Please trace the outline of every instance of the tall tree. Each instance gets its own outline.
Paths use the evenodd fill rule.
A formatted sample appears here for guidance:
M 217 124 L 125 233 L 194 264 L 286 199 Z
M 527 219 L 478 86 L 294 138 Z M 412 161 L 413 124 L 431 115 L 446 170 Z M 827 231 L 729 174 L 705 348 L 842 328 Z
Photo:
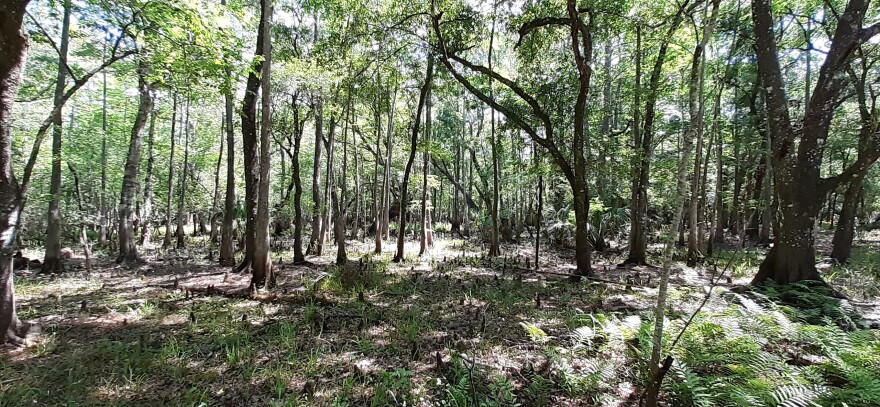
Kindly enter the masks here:
M 429 53 L 427 60 L 426 76 L 423 84 L 420 88 L 418 102 L 415 115 L 412 126 L 410 141 L 410 150 L 401 185 L 399 213 L 398 220 L 397 247 L 393 262 L 403 262 L 405 258 L 404 246 L 406 231 L 406 215 L 408 204 L 408 199 L 409 182 L 418 143 L 418 137 L 424 108 L 431 84 L 434 72 L 434 56 Z
M 135 212 L 134 207 L 138 185 L 138 170 L 140 162 L 141 148 L 143 137 L 143 131 L 153 106 L 153 97 L 150 85 L 148 81 L 149 68 L 145 59 L 141 58 L 138 62 L 138 83 L 139 101 L 137 114 L 131 132 L 127 157 L 125 165 L 118 212 L 118 225 L 119 255 L 115 261 L 122 263 L 131 264 L 139 261 L 135 236 Z
M 631 191 L 630 220 L 629 253 L 625 263 L 630 264 L 647 264 L 647 232 L 648 186 L 650 179 L 650 170 L 651 158 L 653 153 L 657 102 L 661 91 L 661 83 L 664 77 L 663 70 L 670 43 L 684 18 L 688 14 L 690 14 L 699 2 L 693 3 L 689 0 L 685 0 L 678 7 L 666 30 L 666 34 L 661 40 L 650 76 L 645 102 L 643 122 L 636 126 L 634 144 L 635 150 Z M 641 114 L 635 106 L 634 121 L 638 122 Z M 641 36 L 641 26 L 637 25 L 637 35 Z M 637 77 L 641 72 L 641 67 L 636 67 Z M 639 95 L 642 90 L 637 88 L 636 91 Z M 637 78 L 637 87 L 640 82 L 641 78 Z M 641 51 L 639 46 L 636 51 Z
M 13 259 L 23 197 L 20 186 L 12 171 L 12 150 L 13 138 L 11 126 L 12 107 L 19 88 L 28 47 L 28 39 L 22 28 L 26 9 L 30 0 L 10 0 L 0 5 L 0 55 L 4 55 L 0 60 L 0 334 L 4 343 L 22 343 L 31 325 L 22 321 L 17 317 L 13 279 Z
M 274 286 L 275 282 L 269 251 L 269 219 L 268 208 L 269 186 L 269 133 L 271 129 L 270 82 L 271 56 L 271 34 L 272 0 L 261 0 L 261 8 L 260 19 L 253 70 L 249 73 L 242 110 L 242 124 L 246 185 L 245 199 L 247 216 L 246 231 L 246 255 L 241 267 L 250 265 L 252 273 L 250 286 L 254 288 Z M 258 138 L 256 129 L 256 100 L 258 92 L 261 92 L 261 126 Z
M 179 193 L 177 195 L 178 202 L 177 206 L 176 239 L 176 248 L 181 249 L 185 247 L 185 240 L 186 236 L 184 230 L 187 218 L 186 207 L 186 199 L 188 190 L 189 162 L 189 147 L 192 129 L 192 125 L 190 115 L 190 105 L 191 101 L 189 96 L 187 96 L 183 125 L 184 145 L 184 158 L 181 172 Z
M 71 0 L 64 0 L 63 5 L 63 13 L 61 31 L 59 43 L 59 54 L 58 71 L 56 79 L 54 95 L 54 104 L 57 108 L 54 113 L 53 122 L 52 153 L 52 166 L 50 181 L 50 196 L 47 219 L 47 231 L 45 243 L 45 254 L 42 268 L 42 272 L 59 273 L 64 271 L 61 256 L 61 216 L 60 212 L 61 186 L 62 135 L 63 131 L 61 102 L 66 84 L 68 63 L 67 58 L 69 43 L 69 34 L 71 14 Z
M 806 112 L 798 123 L 792 121 L 779 58 L 773 13 L 770 0 L 752 0 L 752 16 L 754 24 L 758 70 L 762 85 L 767 91 L 767 114 L 773 166 L 772 171 L 779 208 L 786 208 L 782 213 L 774 244 L 762 263 L 753 282 L 758 283 L 769 280 L 784 284 L 805 280 L 822 280 L 815 265 L 814 229 L 815 221 L 827 192 L 872 164 L 880 152 L 876 145 L 836 176 L 825 178 L 820 177 L 820 168 L 831 123 L 843 84 L 839 78 L 843 76 L 856 49 L 880 32 L 880 22 L 863 29 L 868 2 L 864 0 L 850 0 L 842 13 L 837 14 L 837 23 L 812 93 L 806 104 Z
M 141 237 L 139 242 L 140 246 L 150 242 L 151 231 L 150 227 L 152 215 L 153 189 L 153 171 L 155 159 L 154 152 L 155 124 L 158 112 L 153 108 L 150 117 L 150 121 L 147 139 L 147 153 L 148 157 L 147 161 L 146 174 L 144 177 L 143 202 L 140 219 L 141 229 Z
M 226 161 L 226 180 L 224 196 L 224 204 L 219 261 L 221 265 L 231 266 L 235 263 L 233 243 L 234 237 L 235 205 L 235 138 L 233 112 L 234 108 L 233 103 L 235 89 L 228 54 L 225 59 L 224 74 L 224 110 L 226 146 L 227 150 Z M 226 5 L 226 0 L 221 0 L 221 5 Z

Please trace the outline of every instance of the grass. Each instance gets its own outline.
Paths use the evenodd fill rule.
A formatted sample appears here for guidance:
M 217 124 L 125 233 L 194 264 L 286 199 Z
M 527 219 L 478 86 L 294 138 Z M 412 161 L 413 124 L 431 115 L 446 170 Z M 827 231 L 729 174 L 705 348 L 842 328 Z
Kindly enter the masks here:
M 645 384 L 652 329 L 651 309 L 656 289 L 570 282 L 507 270 L 499 260 L 490 268 L 466 242 L 439 240 L 430 258 L 413 258 L 401 265 L 389 263 L 390 254 L 372 255 L 349 249 L 354 269 L 331 266 L 332 257 L 314 258 L 315 267 L 280 264 L 277 295 L 306 300 L 266 302 L 199 293 L 192 297 L 169 287 L 178 279 L 181 286 L 246 286 L 247 276 L 226 276 L 207 264 L 195 264 L 184 274 L 170 274 L 156 258 L 152 272 L 139 277 L 110 270 L 109 259 L 103 259 L 94 275 L 66 275 L 53 279 L 16 276 L 21 315 L 40 320 L 46 332 L 35 345 L 22 350 L 5 350 L 0 359 L 0 406 L 37 405 L 92 405 L 113 406 L 160 405 L 381 406 L 396 405 L 493 406 L 615 405 L 636 403 Z M 811 286 L 770 287 L 748 291 L 727 291 L 714 297 L 671 352 L 676 360 L 664 383 L 664 403 L 685 406 L 744 405 L 880 405 L 880 334 L 862 328 L 857 310 Z M 666 344 L 670 344 L 697 303 L 710 273 L 703 278 L 672 286 Z M 865 275 L 876 276 L 877 251 L 869 247 L 859 247 L 850 265 L 825 270 L 832 283 Z M 761 253 L 755 250 L 737 253 L 732 269 L 738 278 L 747 278 L 757 266 Z M 631 271 L 611 269 L 604 278 L 624 280 Z M 730 252 L 716 252 L 719 265 L 734 255 Z M 642 275 L 657 271 L 641 268 Z

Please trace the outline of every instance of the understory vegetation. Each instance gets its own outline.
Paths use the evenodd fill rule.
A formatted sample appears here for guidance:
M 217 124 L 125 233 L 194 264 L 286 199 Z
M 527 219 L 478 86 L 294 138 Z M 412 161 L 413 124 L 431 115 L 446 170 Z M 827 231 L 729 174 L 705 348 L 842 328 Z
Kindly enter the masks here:
M 645 383 L 653 326 L 651 311 L 657 293 L 653 286 L 641 286 L 658 270 L 644 267 L 633 284 L 634 270 L 615 270 L 615 284 L 582 282 L 573 284 L 561 277 L 529 273 L 486 259 L 477 248 L 458 239 L 440 240 L 433 256 L 399 265 L 391 263 L 389 254 L 354 253 L 349 267 L 332 266 L 330 256 L 309 267 L 280 263 L 277 289 L 246 298 L 209 294 L 204 288 L 227 289 L 247 278 L 197 259 L 200 252 L 158 254 L 138 270 L 116 270 L 104 260 L 96 273 L 73 272 L 60 276 L 21 276 L 15 281 L 22 317 L 43 322 L 43 337 L 26 350 L 5 353 L 0 363 L 0 405 L 373 405 L 509 406 L 614 405 L 637 403 Z M 688 406 L 864 406 L 880 404 L 880 334 L 875 321 L 863 317 L 879 311 L 873 302 L 880 278 L 875 272 L 856 282 L 845 279 L 850 266 L 831 266 L 826 274 L 851 300 L 837 298 L 824 286 L 801 284 L 744 289 L 739 283 L 753 275 L 759 250 L 720 252 L 718 262 L 732 257 L 732 284 L 721 284 L 669 354 L 675 358 L 664 384 L 664 404 Z M 682 279 L 671 285 L 665 345 L 672 343 L 705 295 L 704 286 L 715 267 L 690 268 L 680 265 Z M 878 243 L 871 240 L 856 248 L 855 268 L 876 260 Z M 560 261 L 555 251 L 545 261 L 548 266 Z M 504 246 L 512 254 L 520 247 Z

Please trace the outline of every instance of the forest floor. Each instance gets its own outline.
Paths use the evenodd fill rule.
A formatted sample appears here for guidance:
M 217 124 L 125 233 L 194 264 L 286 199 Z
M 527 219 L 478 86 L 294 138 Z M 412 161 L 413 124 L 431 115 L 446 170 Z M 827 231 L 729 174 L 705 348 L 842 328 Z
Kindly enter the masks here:
M 56 276 L 20 272 L 15 278 L 20 318 L 40 322 L 44 333 L 26 348 L 0 348 L 0 406 L 31 405 L 232 405 L 364 405 L 523 406 L 637 405 L 645 382 L 659 267 L 617 268 L 621 254 L 596 254 L 595 276 L 608 281 L 569 282 L 565 276 L 530 273 L 525 264 L 533 249 L 525 245 L 503 245 L 504 258 L 491 261 L 481 258 L 481 246 L 439 237 L 429 255 L 418 258 L 416 241 L 406 247 L 411 259 L 403 264 L 390 263 L 390 246 L 380 255 L 371 255 L 372 240 L 349 244 L 349 267 L 334 267 L 335 246 L 301 266 L 289 264 L 290 252 L 275 251 L 278 288 L 250 295 L 247 275 L 233 273 L 206 260 L 206 242 L 192 241 L 190 250 L 145 253 L 146 263 L 137 269 L 119 268 L 108 256 L 98 256 L 91 272 L 84 271 L 82 258 L 71 259 L 72 271 Z M 673 264 L 665 342 L 669 345 L 704 298 L 712 277 L 732 263 L 706 305 L 672 351 L 675 362 L 664 382 L 664 402 L 670 405 L 765 405 L 814 402 L 820 405 L 880 405 L 880 336 L 876 324 L 880 317 L 880 240 L 864 239 L 857 246 L 849 266 L 821 265 L 823 276 L 849 299 L 831 298 L 817 286 L 746 288 L 763 254 L 760 249 L 716 250 L 716 259 L 696 268 Z M 541 270 L 568 274 L 573 251 L 553 250 L 542 256 Z

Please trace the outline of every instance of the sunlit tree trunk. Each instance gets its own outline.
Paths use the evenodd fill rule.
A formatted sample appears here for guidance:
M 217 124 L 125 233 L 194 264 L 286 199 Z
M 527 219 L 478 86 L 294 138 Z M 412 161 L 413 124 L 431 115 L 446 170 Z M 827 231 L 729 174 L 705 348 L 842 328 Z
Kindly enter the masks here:
M 270 92 L 272 52 L 271 28 L 273 11 L 273 5 L 272 0 L 262 0 L 261 26 L 264 58 L 261 80 L 262 92 L 261 125 L 260 130 L 259 189 L 256 224 L 254 256 L 252 266 L 252 274 L 251 287 L 272 287 L 276 284 L 272 261 L 269 254 L 270 247 L 269 234 L 269 218 L 270 162 L 271 149 L 270 142 L 271 120 L 271 97 Z
M 119 255 L 116 262 L 130 264 L 139 261 L 135 237 L 135 212 L 133 208 L 138 185 L 138 170 L 140 162 L 141 148 L 143 137 L 143 131 L 153 106 L 153 101 L 147 76 L 149 75 L 147 61 L 142 60 L 138 61 L 138 80 L 139 102 L 137 115 L 131 133 L 126 163 L 125 163 L 118 215 Z
M 65 271 L 61 258 L 61 216 L 60 212 L 61 188 L 62 132 L 63 134 L 62 111 L 59 106 L 65 90 L 67 71 L 67 56 L 69 44 L 69 34 L 71 7 L 70 0 L 63 0 L 63 14 L 61 30 L 61 37 L 59 43 L 59 53 L 58 72 L 56 78 L 54 97 L 55 110 L 53 118 L 52 156 L 47 224 L 47 231 L 45 245 L 45 253 L 41 272 L 58 273 Z
M 147 153 L 148 157 L 147 161 L 146 174 L 144 178 L 143 199 L 143 205 L 140 218 L 141 234 L 139 245 L 143 245 L 150 242 L 151 231 L 150 227 L 152 215 L 153 187 L 152 179 L 155 159 L 154 154 L 155 124 L 157 116 L 157 111 L 153 109 L 150 116 L 150 121 L 147 140 Z
M 423 170 L 420 225 L 420 247 L 419 256 L 424 255 L 432 244 L 432 236 L 430 220 L 430 214 L 428 209 L 429 189 L 428 176 L 429 178 L 430 156 L 431 124 L 432 104 L 432 85 L 429 83 L 426 98 L 426 111 L 425 118 L 424 141 L 425 151 L 423 151 Z

